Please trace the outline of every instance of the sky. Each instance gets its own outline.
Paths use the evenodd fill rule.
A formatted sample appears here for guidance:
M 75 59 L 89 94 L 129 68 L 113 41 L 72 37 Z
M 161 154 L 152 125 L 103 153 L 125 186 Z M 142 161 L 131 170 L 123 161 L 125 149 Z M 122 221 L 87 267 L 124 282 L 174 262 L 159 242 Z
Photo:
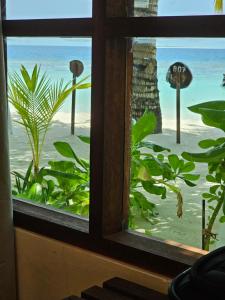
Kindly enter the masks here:
M 7 19 L 38 18 L 59 18 L 66 17 L 64 18 L 79 17 L 91 17 L 92 11 L 92 1 L 90 0 L 31 0 L 6 0 L 7 4 Z
M 9 19 L 30 18 L 49 18 L 72 17 L 91 17 L 92 5 L 92 1 L 90 0 L 23 0 L 7 0 L 7 16 Z M 159 15 L 173 15 L 214 14 L 214 0 L 159 0 L 159 8 L 158 6 Z M 137 6 L 139 2 L 143 6 L 148 4 L 149 0 L 135 0 Z
M 60 18 L 83 17 L 91 17 L 92 13 L 92 0 L 13 0 L 7 0 L 7 19 L 48 18 Z M 214 14 L 214 0 L 159 0 L 158 14 L 159 16 L 174 15 L 181 15 Z M 157 47 L 170 47 L 221 48 L 225 48 L 225 39 L 214 39 L 213 41 L 208 39 L 157 39 Z M 91 46 L 91 39 L 84 39 L 80 38 L 76 39 L 67 39 L 53 38 L 49 39 L 39 38 L 33 39 L 21 38 L 17 39 L 13 37 L 8 40 L 10 44 L 31 45 L 62 45 L 71 46 L 75 45 L 86 46 Z M 135 0 L 136 5 L 144 6 L 144 5 L 148 4 L 149 0 Z

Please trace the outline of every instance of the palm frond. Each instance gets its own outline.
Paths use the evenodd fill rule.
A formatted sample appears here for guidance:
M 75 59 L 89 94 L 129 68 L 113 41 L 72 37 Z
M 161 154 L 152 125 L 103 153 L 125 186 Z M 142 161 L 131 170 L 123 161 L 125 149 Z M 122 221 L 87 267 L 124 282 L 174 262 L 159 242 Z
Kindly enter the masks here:
M 45 141 L 46 134 L 54 116 L 61 107 L 71 92 L 76 89 L 80 88 L 80 89 L 89 87 L 91 85 L 83 82 L 87 79 L 87 77 L 78 82 L 76 85 L 72 85 L 71 82 L 64 84 L 63 80 L 56 83 L 52 83 L 45 73 L 41 75 L 39 66 L 35 65 L 30 75 L 26 68 L 22 64 L 19 75 L 16 71 L 9 76 L 9 84 L 8 95 L 9 101 L 14 107 L 20 117 L 19 123 L 25 128 L 32 151 L 33 155 L 34 168 L 38 169 L 41 152 Z
M 218 12 L 223 12 L 223 0 L 215 0 L 214 3 L 215 11 Z

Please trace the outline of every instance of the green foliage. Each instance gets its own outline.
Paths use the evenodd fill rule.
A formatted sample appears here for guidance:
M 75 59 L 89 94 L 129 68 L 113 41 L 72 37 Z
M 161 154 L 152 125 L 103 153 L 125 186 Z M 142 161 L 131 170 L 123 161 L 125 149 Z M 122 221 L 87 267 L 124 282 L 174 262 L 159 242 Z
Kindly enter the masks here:
M 136 219 L 139 215 L 154 224 L 157 213 L 155 205 L 151 199 L 151 195 L 156 195 L 161 197 L 161 199 L 165 199 L 167 194 L 167 189 L 175 193 L 177 200 L 177 216 L 181 218 L 182 212 L 183 198 L 180 190 L 176 182 L 177 179 L 182 180 L 189 186 L 196 186 L 193 182 L 199 178 L 200 175 L 188 174 L 195 169 L 195 164 L 192 162 L 186 162 L 175 154 L 166 155 L 158 152 L 171 152 L 168 148 L 163 147 L 144 140 L 147 137 L 154 132 L 156 121 L 154 114 L 147 111 L 132 127 L 131 163 L 130 184 L 130 227 L 135 229 L 135 217 Z
M 83 159 L 79 158 L 68 143 L 64 142 L 55 142 L 54 145 L 57 151 L 63 156 L 67 158 L 72 158 L 72 161 L 50 161 L 49 163 L 50 169 L 45 169 L 48 175 L 50 175 L 54 177 L 57 183 L 56 185 L 57 187 L 56 192 L 52 194 L 51 201 L 48 203 L 54 206 L 82 216 L 87 216 L 89 212 L 89 176 L 90 178 L 89 169 L 90 169 L 89 162 Z
M 54 190 L 55 186 L 54 182 L 53 181 L 49 179 L 45 179 L 44 177 L 45 173 L 43 168 L 35 176 L 32 172 L 33 161 L 32 160 L 24 176 L 21 174 L 17 172 L 13 171 L 12 174 L 15 178 L 15 185 L 12 191 L 13 195 L 17 196 L 19 198 L 24 199 L 31 200 L 38 203 L 44 204 L 48 204 L 48 200 L 51 196 Z
M 87 216 L 89 212 L 89 163 L 83 159 L 75 160 L 77 156 L 70 146 L 68 143 L 60 142 L 56 142 L 55 145 L 56 150 L 65 157 L 68 157 L 68 149 L 70 149 L 70 154 L 74 153 L 74 155 L 72 155 L 73 161 L 49 161 L 49 168 L 44 168 L 40 169 L 36 176 L 33 175 L 32 170 L 33 161 L 29 166 L 25 176 L 24 176 L 17 172 L 11 172 L 15 177 L 15 186 L 12 193 L 19 198 L 34 201 L 41 204 L 50 205 L 56 208 L 64 210 L 78 215 Z
M 20 118 L 17 122 L 25 128 L 29 144 L 30 145 L 33 157 L 34 175 L 38 175 L 39 169 L 40 159 L 47 132 L 54 116 L 61 107 L 71 92 L 75 89 L 82 89 L 90 87 L 90 83 L 83 83 L 84 79 L 75 85 L 71 86 L 71 83 L 64 84 L 62 80 L 56 83 L 52 83 L 45 73 L 41 76 L 39 67 L 35 65 L 30 75 L 28 71 L 22 64 L 19 75 L 17 71 L 9 76 L 9 100 L 16 110 Z
M 190 174 L 194 169 L 195 166 L 193 162 L 186 162 L 175 154 L 171 154 L 167 156 L 161 152 L 170 152 L 169 149 L 145 140 L 154 130 L 155 124 L 155 116 L 151 113 L 146 113 L 132 127 L 131 163 L 130 184 L 130 213 L 129 224 L 131 228 L 136 228 L 136 219 L 139 217 L 143 218 L 153 225 L 156 220 L 157 212 L 155 204 L 152 202 L 151 195 L 155 195 L 165 199 L 168 190 L 174 193 L 177 200 L 177 216 L 182 217 L 183 196 L 175 180 L 183 180 L 188 186 L 195 186 L 194 181 L 200 177 L 194 174 Z M 14 172 L 16 179 L 16 188 L 14 192 L 17 196 L 25 199 L 29 199 L 84 216 L 87 216 L 89 211 L 89 185 L 90 169 L 89 162 L 79 157 L 69 144 L 65 142 L 58 141 L 53 144 L 57 152 L 67 160 L 48 161 L 49 168 L 43 168 L 38 172 L 36 178 L 32 173 L 32 164 L 30 164 L 25 176 Z M 85 136 L 77 136 L 81 141 L 90 145 L 90 138 Z M 148 234 L 151 230 L 147 230 Z
M 207 226 L 204 232 L 205 239 L 205 243 L 204 248 L 208 250 L 213 241 L 217 238 L 217 235 L 212 232 L 215 222 L 218 218 L 221 223 L 225 223 L 225 137 L 222 137 L 218 139 L 211 139 L 203 140 L 199 142 L 199 146 L 203 149 L 209 149 L 205 152 L 201 153 L 190 153 L 186 152 L 182 153 L 183 158 L 192 162 L 207 163 L 208 167 L 208 173 L 206 176 L 206 180 L 210 185 L 209 192 L 201 194 L 203 199 L 207 200 L 211 212 Z M 225 101 L 212 101 L 206 102 L 188 108 L 193 112 L 200 114 L 202 118 L 203 123 L 209 126 L 221 129 L 225 132 Z
M 208 101 L 210 102 L 206 102 L 189 107 L 189 110 L 195 113 L 197 113 L 201 115 L 203 123 L 206 125 L 217 128 L 221 129 L 225 132 L 225 101 Z

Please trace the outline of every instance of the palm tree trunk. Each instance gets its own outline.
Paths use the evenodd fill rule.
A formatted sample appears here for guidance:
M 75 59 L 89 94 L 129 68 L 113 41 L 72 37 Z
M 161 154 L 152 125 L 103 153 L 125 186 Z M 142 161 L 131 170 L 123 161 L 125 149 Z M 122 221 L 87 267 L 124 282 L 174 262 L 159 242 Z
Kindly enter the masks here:
M 140 118 L 146 110 L 154 112 L 156 116 L 157 120 L 157 125 L 155 133 L 159 133 L 162 132 L 162 120 L 159 95 L 157 73 L 156 46 L 154 39 L 140 39 L 135 41 L 134 38 L 133 53 L 133 79 L 132 102 L 132 117 L 136 119 Z M 158 0 L 141 0 L 143 1 L 137 0 L 134 3 L 133 13 L 135 17 L 146 16 L 153 16 L 157 15 L 158 4 Z

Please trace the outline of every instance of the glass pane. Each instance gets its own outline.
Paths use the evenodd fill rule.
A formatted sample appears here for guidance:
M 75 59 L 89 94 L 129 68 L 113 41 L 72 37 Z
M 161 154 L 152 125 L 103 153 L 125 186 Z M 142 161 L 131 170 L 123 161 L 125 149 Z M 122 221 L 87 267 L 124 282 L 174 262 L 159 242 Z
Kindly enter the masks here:
M 224 227 L 225 213 L 222 206 L 224 194 L 224 177 L 225 129 L 224 125 L 225 111 L 225 39 L 203 39 L 133 38 L 133 72 L 132 95 L 132 135 L 130 189 L 130 214 L 129 223 L 131 229 L 166 240 L 170 240 L 200 248 L 202 247 L 202 232 L 204 232 L 205 244 L 205 249 L 213 249 L 225 244 L 225 232 Z M 207 102 L 202 109 L 196 108 L 196 104 Z M 191 155 L 186 153 L 203 153 L 210 150 L 209 154 Z M 204 214 L 203 198 L 205 200 L 206 210 Z M 179 132 L 179 115 L 180 111 L 180 135 Z M 201 225 L 204 219 L 205 226 Z M 204 116 L 203 121 L 200 115 Z M 217 156 L 219 152 L 222 156 Z M 207 140 L 199 144 L 203 140 Z
M 149 16 L 153 15 L 164 16 L 169 16 L 190 15 L 211 15 L 216 13 L 215 1 L 209 0 L 198 0 L 200 1 L 192 0 L 187 1 L 173 0 L 129 0 L 130 11 L 134 10 L 132 14 L 134 16 Z
M 73 1 L 75 0 L 58 1 L 50 0 L 46 1 L 42 0 L 37 1 L 33 0 L 6 0 L 6 9 L 7 19 L 34 19 L 57 18 L 76 18 L 91 17 L 92 13 L 92 0 L 79 0 Z
M 9 130 L 10 148 L 10 157 L 12 177 L 13 193 L 17 198 L 28 199 L 33 202 L 50 206 L 87 217 L 89 213 L 89 152 L 91 91 L 90 87 L 91 61 L 91 39 L 83 38 L 72 38 L 68 39 L 60 38 L 8 38 L 7 42 L 9 99 L 9 106 L 10 126 Z M 75 110 L 72 107 L 72 97 L 73 93 L 75 98 Z M 71 120 L 71 111 L 75 111 L 75 121 Z M 77 88 L 72 91 L 73 81 L 77 83 Z M 70 69 L 70 61 L 73 61 L 73 74 Z M 35 64 L 40 73 L 35 72 Z M 78 136 L 86 136 L 84 138 Z

